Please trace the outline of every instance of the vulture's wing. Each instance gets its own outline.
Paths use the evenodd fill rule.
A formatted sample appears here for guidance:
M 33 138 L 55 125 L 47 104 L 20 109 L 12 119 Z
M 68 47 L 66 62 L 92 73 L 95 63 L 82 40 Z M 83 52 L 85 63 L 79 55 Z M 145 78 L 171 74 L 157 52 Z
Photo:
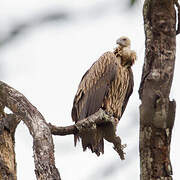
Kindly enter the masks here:
M 72 117 L 73 121 L 77 122 L 77 121 L 87 117 L 92 114 L 99 110 L 103 103 L 104 98 L 108 91 L 110 85 L 113 79 L 115 78 L 117 70 L 117 66 L 115 58 L 116 58 L 114 54 L 111 52 L 106 52 L 98 59 L 84 75 L 80 83 L 76 94 L 74 100 L 72 111 Z
M 122 116 L 124 112 L 129 99 L 129 98 L 131 95 L 133 91 L 134 83 L 133 75 L 132 70 L 131 68 L 127 69 L 129 70 L 129 82 L 126 94 L 122 108 L 122 111 L 121 116 Z

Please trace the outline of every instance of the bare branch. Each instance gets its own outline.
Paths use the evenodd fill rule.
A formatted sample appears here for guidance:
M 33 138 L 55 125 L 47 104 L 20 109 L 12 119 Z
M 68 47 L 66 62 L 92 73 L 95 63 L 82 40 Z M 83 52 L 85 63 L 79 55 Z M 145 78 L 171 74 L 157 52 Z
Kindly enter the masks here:
M 49 127 L 46 122 L 44 118 L 36 108 L 20 93 L 16 90 L 1 81 L 0 82 L 0 102 L 5 106 L 9 108 L 13 113 L 21 118 L 27 126 L 33 138 L 33 148 L 35 167 L 35 171 L 37 179 L 40 180 L 48 179 L 51 180 L 55 179 L 60 180 L 60 176 L 58 171 L 56 167 L 55 168 L 54 152 L 54 148 L 52 136 Z
M 49 125 L 50 130 L 51 128 L 51 133 L 54 135 L 61 135 L 62 136 L 67 135 L 76 134 L 78 131 L 75 125 L 72 125 L 64 127 L 58 127 L 54 125 L 53 126 L 50 122 Z
M 95 128 L 98 126 L 107 126 L 107 127 L 111 126 L 112 128 L 111 127 L 112 132 L 107 134 L 104 134 L 103 137 L 108 141 L 112 143 L 113 143 L 115 151 L 117 152 L 122 160 L 124 159 L 124 154 L 123 149 L 127 146 L 121 144 L 121 140 L 120 137 L 116 136 L 115 131 L 116 133 L 116 126 L 117 122 L 116 121 L 113 117 L 108 115 L 101 109 L 92 115 L 84 119 L 79 121 L 75 124 L 70 126 L 62 127 L 57 127 L 50 124 L 49 125 L 52 134 L 55 135 L 62 135 L 77 134 L 81 134 L 85 132 L 90 128 L 92 127 Z

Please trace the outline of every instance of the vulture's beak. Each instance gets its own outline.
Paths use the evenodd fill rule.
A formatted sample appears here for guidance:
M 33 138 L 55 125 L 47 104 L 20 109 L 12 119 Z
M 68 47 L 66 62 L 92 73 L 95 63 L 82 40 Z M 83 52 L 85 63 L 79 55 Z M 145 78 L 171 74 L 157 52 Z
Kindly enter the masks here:
M 121 45 L 122 44 L 122 40 L 121 39 L 117 39 L 116 41 L 116 45 L 117 44 Z

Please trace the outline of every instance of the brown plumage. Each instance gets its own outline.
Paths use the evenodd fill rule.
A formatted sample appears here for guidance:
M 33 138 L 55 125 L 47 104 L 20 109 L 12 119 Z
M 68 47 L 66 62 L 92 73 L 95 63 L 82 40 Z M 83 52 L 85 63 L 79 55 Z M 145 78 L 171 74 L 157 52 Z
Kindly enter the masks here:
M 136 53 L 130 49 L 130 40 L 126 37 L 123 36 L 116 41 L 118 47 L 112 52 L 107 52 L 102 55 L 90 68 L 83 76 L 80 83 L 76 94 L 74 99 L 72 111 L 72 119 L 76 122 L 85 118 L 95 113 L 101 108 L 105 110 L 109 114 L 120 120 L 121 117 L 125 109 L 130 96 L 133 90 L 133 76 L 132 72 L 131 67 L 136 59 Z M 96 132 L 92 132 L 91 130 L 85 134 L 81 134 L 80 136 L 75 136 L 75 144 L 76 146 L 77 139 L 81 138 L 82 142 L 83 150 L 86 150 L 87 146 L 89 148 L 99 156 L 100 152 L 104 154 L 104 149 L 103 132 L 104 130 L 108 131 L 108 128 L 104 129 L 99 127 Z

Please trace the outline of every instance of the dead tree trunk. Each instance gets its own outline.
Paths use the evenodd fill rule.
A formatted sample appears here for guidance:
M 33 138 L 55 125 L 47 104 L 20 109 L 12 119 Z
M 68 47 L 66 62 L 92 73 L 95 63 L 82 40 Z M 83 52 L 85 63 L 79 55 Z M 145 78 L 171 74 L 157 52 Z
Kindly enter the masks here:
M 38 180 L 46 180 L 44 179 L 52 180 L 57 179 L 55 180 L 60 180 L 60 176 L 58 171 L 55 165 L 54 152 L 54 146 L 52 136 L 49 127 L 44 118 L 40 113 L 23 95 L 13 88 L 4 83 L 0 81 L 0 116 L 6 119 L 1 118 L 2 132 L 3 136 L 0 140 L 2 139 L 1 143 L 0 160 L 0 173 L 1 179 L 6 180 L 16 180 L 16 167 L 14 147 L 14 133 L 17 123 L 15 118 L 16 116 L 20 119 L 22 119 L 27 126 L 29 131 L 33 138 L 33 150 L 36 176 Z M 12 118 L 8 121 L 8 118 L 6 118 L 7 115 L 3 111 L 5 106 L 9 108 L 13 113 Z M 9 123 L 10 126 L 5 126 Z M 4 130 L 10 131 L 8 132 Z
M 14 140 L 14 135 L 16 127 L 20 121 L 17 116 L 16 116 L 12 114 L 7 115 L 4 117 L 2 113 L 0 116 L 0 156 L 0 179 L 5 180 L 15 180 L 17 179 L 16 174 L 16 164 L 14 148 L 15 141 Z
M 143 10 L 144 21 L 145 37 L 146 35 L 145 44 L 145 58 L 142 77 L 139 92 L 140 98 L 142 103 L 140 107 L 140 180 L 150 180 L 161 179 L 172 180 L 172 169 L 170 159 L 170 146 L 172 130 L 174 124 L 176 104 L 174 100 L 170 102 L 169 96 L 173 78 L 176 48 L 176 14 L 174 4 L 177 3 L 172 0 L 145 0 Z

